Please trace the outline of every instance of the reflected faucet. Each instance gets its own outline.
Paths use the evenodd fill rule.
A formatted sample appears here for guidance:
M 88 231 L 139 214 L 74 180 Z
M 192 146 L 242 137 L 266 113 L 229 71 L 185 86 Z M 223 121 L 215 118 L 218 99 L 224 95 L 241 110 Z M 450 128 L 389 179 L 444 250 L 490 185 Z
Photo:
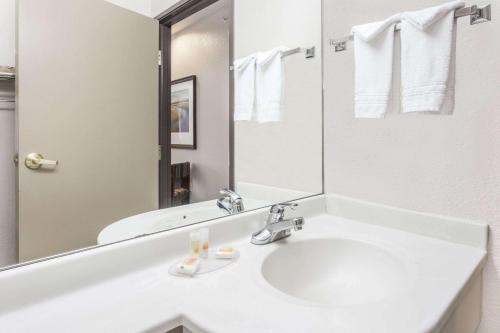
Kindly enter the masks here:
M 217 200 L 217 206 L 225 211 L 229 214 L 234 214 L 239 213 L 244 211 L 243 200 L 241 196 L 234 192 L 228 189 L 223 189 L 219 192 L 224 196 Z
M 252 235 L 251 243 L 258 245 L 263 245 L 271 243 L 289 236 L 291 235 L 291 229 L 298 231 L 302 229 L 305 222 L 303 217 L 298 217 L 290 219 L 284 219 L 285 209 L 289 208 L 293 209 L 299 205 L 295 203 L 280 203 L 282 204 L 273 205 L 270 210 L 265 227 Z

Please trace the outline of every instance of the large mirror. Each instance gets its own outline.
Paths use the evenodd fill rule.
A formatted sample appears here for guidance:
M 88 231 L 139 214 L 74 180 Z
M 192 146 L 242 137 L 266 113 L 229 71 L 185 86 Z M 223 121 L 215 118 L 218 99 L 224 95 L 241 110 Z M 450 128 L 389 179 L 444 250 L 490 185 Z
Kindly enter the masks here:
M 321 1 L 259 0 L 180 1 L 150 13 L 141 12 L 117 0 L 9 0 L 0 9 L 0 23 L 8 28 L 0 34 L 0 268 L 46 257 L 126 240 L 322 193 L 323 110 L 322 99 Z

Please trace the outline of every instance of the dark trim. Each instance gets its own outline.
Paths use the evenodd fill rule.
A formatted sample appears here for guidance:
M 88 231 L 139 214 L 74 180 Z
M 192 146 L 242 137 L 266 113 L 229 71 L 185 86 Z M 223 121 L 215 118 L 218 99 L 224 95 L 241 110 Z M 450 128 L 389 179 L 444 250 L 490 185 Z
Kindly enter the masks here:
M 161 25 L 172 25 L 207 7 L 219 0 L 189 0 L 184 2 L 173 8 L 168 9 L 164 12 L 156 17 L 159 21 Z
M 195 75 L 191 75 L 177 80 L 171 81 L 171 88 L 175 84 L 192 81 L 193 83 L 193 100 L 194 98 L 193 105 L 193 145 L 171 144 L 171 148 L 176 149 L 188 149 L 195 150 L 197 147 L 197 116 L 196 118 L 197 110 L 197 79 Z M 169 106 L 169 115 L 171 111 L 171 109 Z
M 167 208 L 171 206 L 172 193 L 171 189 L 172 185 L 171 178 L 171 119 L 170 115 L 171 95 L 171 72 L 170 61 L 164 55 L 170 55 L 171 39 L 171 26 L 160 25 L 160 48 L 162 51 L 162 64 L 159 71 L 159 143 L 161 147 L 161 159 L 159 162 L 159 209 Z
M 196 81 L 196 75 L 191 75 L 186 77 L 185 77 L 171 81 L 172 85 L 175 84 L 191 81 L 197 82 Z
M 234 78 L 233 71 L 229 70 L 229 125 L 228 123 L 229 129 L 229 188 L 234 191 L 236 191 L 235 184 L 235 151 L 234 110 Z M 229 7 L 230 7 L 229 24 L 229 65 L 233 64 L 234 60 L 234 0 L 230 0 Z

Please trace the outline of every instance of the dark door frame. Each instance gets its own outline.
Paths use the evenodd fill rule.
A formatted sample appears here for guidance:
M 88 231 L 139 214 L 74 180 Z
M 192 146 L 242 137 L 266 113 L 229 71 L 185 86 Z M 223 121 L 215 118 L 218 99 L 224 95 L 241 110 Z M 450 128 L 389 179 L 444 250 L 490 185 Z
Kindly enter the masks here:
M 168 112 L 165 112 L 170 109 L 171 99 L 170 93 L 171 81 L 171 74 L 170 63 L 166 64 L 163 58 L 162 54 L 170 54 L 171 38 L 171 27 L 160 24 L 160 42 L 159 67 L 159 143 L 160 147 L 159 176 L 159 208 L 161 209 L 170 207 L 172 199 L 171 186 L 172 188 L 171 171 L 171 120 Z
M 159 143 L 161 147 L 161 159 L 159 163 L 159 209 L 171 207 L 171 127 L 170 110 L 171 98 L 170 94 L 171 88 L 171 43 L 172 25 L 173 25 L 220 0 L 183 0 L 176 5 L 168 9 L 156 17 L 160 24 L 160 40 L 161 64 L 159 72 Z M 234 190 L 234 141 L 233 102 L 234 98 L 233 85 L 233 74 L 229 71 L 230 82 L 229 119 L 229 162 L 230 166 L 229 179 L 229 187 Z M 234 0 L 229 0 L 230 8 L 230 51 L 229 58 L 231 64 L 233 60 L 233 12 Z

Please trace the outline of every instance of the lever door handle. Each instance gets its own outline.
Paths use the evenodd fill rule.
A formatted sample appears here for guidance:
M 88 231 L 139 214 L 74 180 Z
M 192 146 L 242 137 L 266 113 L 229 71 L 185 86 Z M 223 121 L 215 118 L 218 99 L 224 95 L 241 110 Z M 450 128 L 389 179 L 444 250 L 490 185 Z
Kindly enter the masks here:
M 25 166 L 30 169 L 35 170 L 39 169 L 43 166 L 50 166 L 54 167 L 58 165 L 58 161 L 56 160 L 50 160 L 44 159 L 44 158 L 41 154 L 37 153 L 32 153 L 28 155 L 27 156 L 25 160 Z

